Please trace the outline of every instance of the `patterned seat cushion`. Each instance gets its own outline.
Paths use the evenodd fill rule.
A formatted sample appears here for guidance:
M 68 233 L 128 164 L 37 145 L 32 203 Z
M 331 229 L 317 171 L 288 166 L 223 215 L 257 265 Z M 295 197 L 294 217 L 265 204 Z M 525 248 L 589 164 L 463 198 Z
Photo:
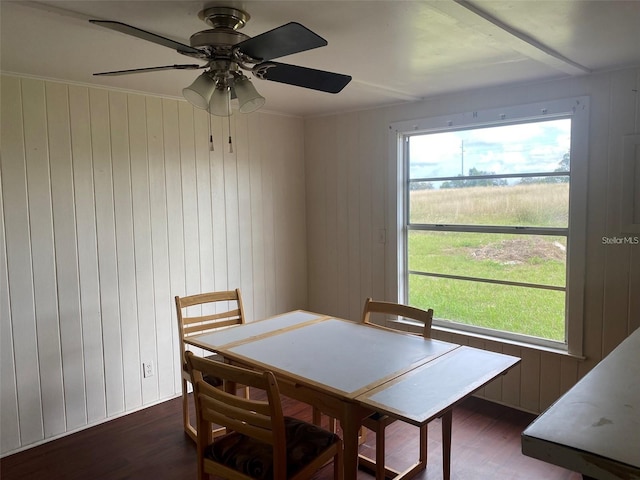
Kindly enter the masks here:
M 205 457 L 232 468 L 256 479 L 264 480 L 273 478 L 273 462 L 271 446 L 236 432 L 232 432 L 219 438 L 205 450 Z M 338 436 L 309 423 L 289 417 L 285 417 L 286 444 L 287 454 L 287 476 L 290 477 L 300 470 L 327 448 L 338 440 Z

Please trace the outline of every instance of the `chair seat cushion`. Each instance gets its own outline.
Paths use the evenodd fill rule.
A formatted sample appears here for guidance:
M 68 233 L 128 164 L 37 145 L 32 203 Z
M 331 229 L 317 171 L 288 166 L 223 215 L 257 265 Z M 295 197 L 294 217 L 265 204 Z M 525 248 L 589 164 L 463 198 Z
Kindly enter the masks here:
M 220 437 L 205 449 L 205 457 L 257 479 L 273 479 L 273 467 L 272 446 L 236 432 L 232 432 L 224 436 Z M 285 424 L 287 459 L 287 476 L 290 477 L 300 470 L 338 440 L 338 436 L 309 423 L 289 417 L 285 417 Z

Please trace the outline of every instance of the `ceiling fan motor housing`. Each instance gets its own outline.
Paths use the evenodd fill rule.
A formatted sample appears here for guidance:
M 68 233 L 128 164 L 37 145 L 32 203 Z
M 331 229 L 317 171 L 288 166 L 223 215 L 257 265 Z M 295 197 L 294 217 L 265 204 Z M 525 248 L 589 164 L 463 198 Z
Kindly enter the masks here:
M 233 46 L 251 37 L 229 28 L 223 27 L 201 31 L 194 34 L 190 37 L 190 45 L 193 47 L 220 46 Z
M 230 7 L 218 6 L 205 9 L 198 14 L 199 18 L 204 21 L 213 28 L 193 34 L 190 38 L 190 45 L 193 47 L 231 47 L 251 37 L 237 31 L 246 25 L 250 18 L 249 14 L 242 10 Z

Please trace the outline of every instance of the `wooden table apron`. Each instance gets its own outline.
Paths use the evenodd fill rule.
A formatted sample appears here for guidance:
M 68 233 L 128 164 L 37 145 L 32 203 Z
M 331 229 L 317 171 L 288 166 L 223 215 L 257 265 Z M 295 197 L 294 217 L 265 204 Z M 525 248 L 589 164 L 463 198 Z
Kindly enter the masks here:
M 400 419 L 418 425 L 438 416 L 466 395 L 467 389 L 471 393 L 516 363 L 519 359 L 417 336 L 373 327 L 309 312 L 295 311 L 261 321 L 187 339 L 187 343 L 221 354 L 232 362 L 254 368 L 274 371 L 277 377 L 281 392 L 285 395 L 315 406 L 338 419 L 343 429 L 345 479 L 356 479 L 358 466 L 358 432 L 362 419 L 371 413 L 372 409 L 384 411 Z M 463 396 L 458 392 L 454 397 L 424 398 L 414 392 L 416 387 L 426 380 L 433 384 L 433 379 L 462 366 Z M 426 412 L 423 405 L 430 401 L 434 404 Z M 488 361 L 493 363 L 489 368 L 477 367 Z M 430 396 L 423 388 L 417 392 Z M 407 389 L 413 389 L 411 395 L 405 395 Z

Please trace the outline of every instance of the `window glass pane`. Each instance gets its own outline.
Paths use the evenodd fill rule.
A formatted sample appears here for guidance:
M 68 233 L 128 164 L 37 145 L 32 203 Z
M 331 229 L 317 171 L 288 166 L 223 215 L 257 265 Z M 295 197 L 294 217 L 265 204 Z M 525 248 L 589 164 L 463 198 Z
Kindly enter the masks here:
M 556 119 L 554 120 L 435 133 L 413 135 L 409 137 L 409 179 L 450 177 L 491 174 L 513 174 L 569 171 L 570 132 L 571 126 L 571 119 Z
M 567 227 L 569 210 L 569 188 L 568 177 L 561 176 L 543 177 L 544 183 L 534 183 L 528 178 L 517 179 L 521 182 L 510 186 L 480 186 L 464 188 L 443 188 L 440 182 L 431 183 L 432 188 L 410 190 L 409 199 L 410 224 L 455 224 L 508 226 Z
M 464 232 L 409 231 L 408 240 L 408 268 L 412 271 L 441 274 L 551 286 L 564 287 L 566 278 L 566 237 Z
M 434 318 L 470 325 L 565 342 L 565 292 L 458 280 L 409 275 L 409 304 L 421 308 L 434 308 Z

